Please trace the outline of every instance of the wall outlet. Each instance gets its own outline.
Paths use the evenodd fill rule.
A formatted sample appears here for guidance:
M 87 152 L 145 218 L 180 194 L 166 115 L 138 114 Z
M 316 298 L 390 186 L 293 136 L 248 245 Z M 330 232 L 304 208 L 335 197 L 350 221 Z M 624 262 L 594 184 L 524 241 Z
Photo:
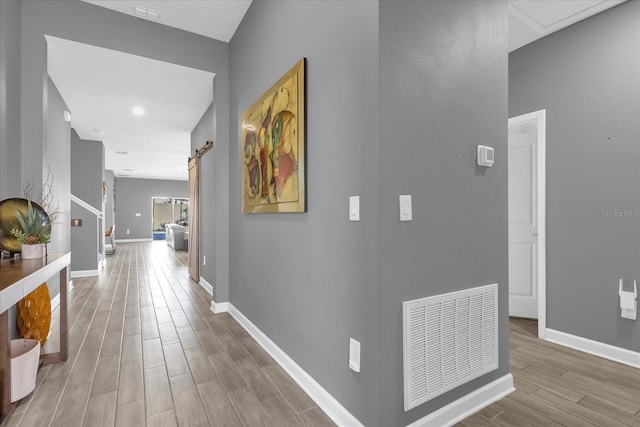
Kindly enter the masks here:
M 356 372 L 360 372 L 360 343 L 352 338 L 350 338 L 349 355 L 349 368 Z
M 206 266 L 206 255 L 203 255 L 203 266 Z
M 633 286 L 633 291 L 623 291 L 623 279 L 620 279 L 619 284 L 619 292 L 621 313 L 621 317 L 627 319 L 632 320 L 636 320 L 637 314 L 637 283 L 634 279 Z

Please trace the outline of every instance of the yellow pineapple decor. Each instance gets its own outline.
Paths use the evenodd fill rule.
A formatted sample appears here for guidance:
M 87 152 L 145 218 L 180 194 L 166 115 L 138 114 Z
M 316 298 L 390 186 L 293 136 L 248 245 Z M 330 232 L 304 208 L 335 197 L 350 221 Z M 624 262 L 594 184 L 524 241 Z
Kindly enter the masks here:
M 40 341 L 41 346 L 43 346 L 47 338 L 49 332 L 51 320 L 51 303 L 49 291 L 46 283 L 42 284 L 18 302 L 18 307 L 17 325 L 21 338 L 35 339 Z

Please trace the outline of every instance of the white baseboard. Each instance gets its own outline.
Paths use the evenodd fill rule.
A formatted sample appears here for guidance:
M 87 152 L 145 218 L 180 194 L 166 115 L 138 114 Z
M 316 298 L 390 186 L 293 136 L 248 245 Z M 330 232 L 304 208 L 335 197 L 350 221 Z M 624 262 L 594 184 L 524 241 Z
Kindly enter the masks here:
M 228 311 L 249 333 L 262 347 L 317 404 L 338 426 L 345 427 L 349 426 L 358 427 L 363 427 L 363 425 L 317 382 L 261 331 L 235 307 L 229 303 L 221 303 L 228 305 Z
M 229 303 L 225 302 L 217 303 L 212 299 L 210 309 L 215 313 L 228 312 L 229 308 Z M 200 275 L 199 280 L 200 286 L 204 288 L 209 294 L 213 296 L 213 286 Z
M 640 368 L 640 353 L 618 347 L 555 330 L 546 328 L 546 340 L 561 345 L 617 362 L 637 368 Z
M 213 295 L 213 286 L 208 282 L 201 276 L 199 278 L 199 284 L 209 295 Z
M 484 408 L 515 391 L 512 374 L 508 374 L 480 388 L 418 420 L 406 427 L 439 427 L 452 426 Z
M 117 243 L 129 243 L 146 242 L 154 240 L 151 238 L 139 238 L 137 239 L 118 239 L 114 241 Z
M 91 277 L 95 276 L 99 276 L 99 270 L 81 270 L 77 271 L 71 271 L 70 276 L 72 278 Z
M 211 305 L 211 309 L 215 314 L 220 313 L 227 312 L 229 311 L 230 303 L 226 302 L 216 303 L 216 302 L 212 300 Z
M 52 312 L 59 306 L 60 302 L 60 293 L 59 293 L 52 299 L 51 300 L 51 310 Z

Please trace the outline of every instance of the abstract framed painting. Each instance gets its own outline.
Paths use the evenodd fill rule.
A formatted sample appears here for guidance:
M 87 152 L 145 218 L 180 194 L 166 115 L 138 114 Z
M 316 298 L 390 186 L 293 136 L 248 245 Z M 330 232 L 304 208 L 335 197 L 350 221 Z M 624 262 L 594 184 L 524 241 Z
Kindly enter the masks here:
M 305 178 L 305 58 L 303 58 L 286 73 L 243 113 L 240 146 L 242 162 L 242 203 L 243 213 L 306 212 Z

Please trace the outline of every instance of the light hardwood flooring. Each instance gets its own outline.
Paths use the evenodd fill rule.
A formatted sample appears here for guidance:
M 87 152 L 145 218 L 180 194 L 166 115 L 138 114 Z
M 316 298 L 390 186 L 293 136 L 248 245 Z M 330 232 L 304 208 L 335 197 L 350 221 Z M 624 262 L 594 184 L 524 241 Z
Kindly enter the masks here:
M 120 244 L 99 278 L 74 279 L 74 287 L 70 292 L 70 358 L 64 363 L 45 366 L 39 373 L 35 393 L 22 400 L 14 413 L 1 426 L 181 426 L 330 426 L 334 425 L 315 404 L 228 314 L 213 314 L 210 310 L 210 296 L 198 285 L 187 279 L 186 252 L 174 252 L 162 241 L 136 244 Z M 540 340 L 536 336 L 537 322 L 524 319 L 510 319 L 510 364 L 517 391 L 459 423 L 458 427 L 507 426 L 640 426 L 640 370 Z M 55 330 L 45 349 L 49 351 L 57 346 Z
M 533 320 L 511 318 L 510 323 L 510 364 L 517 391 L 488 407 L 457 425 L 468 427 L 497 426 L 601 426 L 605 427 L 640 426 L 640 370 L 551 343 L 537 338 L 537 322 Z
M 38 374 L 36 390 L 19 404 L 13 414 L 2 423 L 2 427 L 15 426 L 31 427 L 54 426 L 245 426 L 334 426 L 330 420 L 229 314 L 213 314 L 210 309 L 211 297 L 198 285 L 188 279 L 185 253 L 173 251 L 162 241 L 134 244 L 119 244 L 114 255 L 107 258 L 107 266 L 99 278 L 73 279 L 74 286 L 70 293 L 69 325 L 70 355 L 66 362 L 43 367 Z M 57 347 L 53 337 L 46 346 Z

